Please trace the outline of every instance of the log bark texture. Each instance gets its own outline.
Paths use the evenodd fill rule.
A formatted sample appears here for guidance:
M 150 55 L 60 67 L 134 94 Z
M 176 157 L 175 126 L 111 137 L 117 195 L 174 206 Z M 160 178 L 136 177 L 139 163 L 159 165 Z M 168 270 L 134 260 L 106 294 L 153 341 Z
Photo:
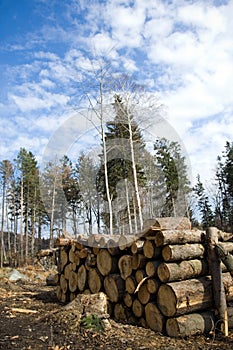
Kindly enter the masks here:
M 224 330 L 226 337 L 228 334 L 228 323 L 227 308 L 225 291 L 223 282 L 221 266 L 220 265 L 220 260 L 216 252 L 215 248 L 218 243 L 218 229 L 213 227 L 208 228 L 206 233 L 207 237 L 208 251 L 208 259 L 209 267 L 212 279 L 212 285 L 214 298 L 214 302 L 215 308 L 218 314 L 219 320 L 222 325 L 222 329 Z
M 165 261 L 174 261 L 190 259 L 195 258 L 203 258 L 205 251 L 205 247 L 201 244 L 185 244 L 183 245 L 169 245 L 165 246 L 162 250 L 162 256 Z
M 214 313 L 210 311 L 206 312 L 200 313 L 194 313 L 185 315 L 175 318 L 169 318 L 166 323 L 166 328 L 167 334 L 171 337 L 187 337 L 195 335 L 200 334 L 206 333 L 207 334 L 214 330 L 215 326 L 215 322 Z
M 155 242 L 157 247 L 160 247 L 165 245 L 174 244 L 196 243 L 200 243 L 203 242 L 205 232 L 200 230 L 166 230 L 164 231 L 158 231 L 155 238 Z
M 200 260 L 197 259 L 193 260 L 186 260 L 176 263 L 161 263 L 158 267 L 157 273 L 159 278 L 161 282 L 169 282 L 176 281 L 193 278 L 199 276 L 208 274 L 208 263 L 204 259 Z

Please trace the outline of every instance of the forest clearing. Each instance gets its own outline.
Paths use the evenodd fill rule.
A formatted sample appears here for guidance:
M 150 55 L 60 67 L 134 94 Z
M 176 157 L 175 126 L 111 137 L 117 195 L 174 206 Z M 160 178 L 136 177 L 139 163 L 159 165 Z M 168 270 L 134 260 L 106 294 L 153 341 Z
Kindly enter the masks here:
M 43 250 L 34 265 L 29 265 L 15 269 L 7 267 L 0 269 L 1 313 L 0 323 L 1 329 L 0 349 L 33 349 L 64 350 L 93 349 L 100 348 L 109 350 L 113 348 L 127 350 L 178 349 L 232 349 L 233 345 L 232 319 L 230 304 L 232 292 L 232 280 L 230 275 L 226 278 L 226 272 L 222 274 L 228 302 L 229 318 L 229 333 L 225 337 L 217 322 L 205 334 L 200 330 L 195 330 L 195 318 L 190 322 L 187 317 L 187 327 L 180 325 L 186 333 L 174 334 L 167 335 L 164 330 L 165 318 L 158 310 L 147 313 L 148 305 L 154 305 L 152 295 L 162 294 L 154 289 L 155 283 L 163 280 L 163 286 L 175 286 L 181 283 L 186 291 L 187 299 L 188 282 L 193 281 L 192 277 L 202 276 L 207 273 L 202 258 L 203 252 L 200 248 L 202 244 L 196 243 L 201 239 L 200 231 L 196 230 L 191 231 L 187 230 L 188 219 L 184 219 L 179 230 L 173 229 L 173 233 L 169 230 L 149 230 L 145 233 L 143 246 L 139 240 L 126 242 L 118 247 L 103 248 L 103 236 L 101 241 L 102 247 L 97 248 L 100 237 L 93 235 L 92 239 L 96 240 L 92 247 L 81 247 L 82 243 L 66 238 L 57 239 L 58 250 L 52 251 L 61 254 L 56 265 L 54 263 L 54 256 Z M 205 300 L 199 301 L 200 290 L 190 295 L 188 309 L 196 311 L 204 309 L 208 313 L 213 306 L 209 292 L 209 283 L 207 280 L 204 291 Z M 182 291 L 179 296 L 181 305 L 177 304 L 178 309 L 173 312 L 171 300 L 173 293 L 167 298 L 166 293 L 156 299 L 161 301 L 160 309 L 170 316 L 178 314 L 185 315 L 187 309 L 182 302 Z M 129 312 L 130 308 L 126 305 L 130 298 L 137 301 L 145 311 L 144 322 L 138 313 L 139 307 L 132 308 L 135 317 L 130 316 Z M 217 231 L 223 248 L 232 251 L 232 244 L 229 239 L 232 235 Z M 136 265 L 132 267 L 129 263 L 129 257 L 133 258 L 138 255 L 137 249 L 146 257 L 142 265 L 142 259 L 137 260 L 145 269 L 145 273 Z M 118 270 L 115 265 L 115 274 L 109 274 L 111 263 L 107 258 L 107 252 L 111 252 L 113 258 L 118 256 Z M 173 259 L 177 262 L 176 251 L 177 236 L 180 239 L 179 252 L 183 254 L 183 262 L 178 263 L 175 270 Z M 156 249 L 154 242 L 159 246 L 163 246 L 159 264 L 155 264 L 154 258 Z M 133 276 L 136 276 L 137 291 L 131 292 Z M 105 294 L 102 284 L 98 285 L 98 278 L 104 279 Z M 118 282 L 110 283 L 112 276 L 118 276 Z M 95 252 L 97 259 L 90 260 L 89 256 Z M 163 218 L 160 222 L 165 228 L 167 220 Z M 202 262 L 202 268 L 197 264 L 198 260 Z M 189 249 L 190 244 L 198 249 Z M 189 266 L 196 266 L 196 270 L 192 270 Z M 173 318 L 168 318 L 166 328 L 168 324 Z M 126 288 L 118 291 L 118 286 Z M 111 285 L 107 286 L 106 278 Z M 152 299 L 152 303 L 145 305 Z M 101 278 L 101 273 L 106 276 Z M 190 240 L 194 243 L 186 243 Z M 189 329 L 190 335 L 186 334 Z M 181 282 L 170 282 L 173 280 Z M 120 278 L 123 284 L 119 283 Z M 225 286 L 225 276 L 227 281 Z
M 66 311 L 64 305 L 58 302 L 55 292 L 55 287 L 46 286 L 46 277 L 55 270 L 44 271 L 44 269 L 28 266 L 17 270 L 29 279 L 16 282 L 10 282 L 9 277 L 12 269 L 8 268 L 4 268 L 0 270 L 1 313 L 0 322 L 1 335 L 0 344 L 0 349 L 7 350 L 17 349 L 18 350 L 40 349 L 47 350 L 74 350 L 103 349 L 109 350 L 114 348 L 120 350 L 150 350 L 154 349 L 167 350 L 184 349 L 197 350 L 223 349 L 230 350 L 233 346 L 233 333 L 230 332 L 228 339 L 219 334 L 205 335 L 182 338 L 171 338 L 154 332 L 154 331 L 140 327 L 115 322 L 114 320 L 110 319 L 111 328 L 106 331 L 97 331 L 85 328 L 75 323 L 74 318 L 70 313 Z

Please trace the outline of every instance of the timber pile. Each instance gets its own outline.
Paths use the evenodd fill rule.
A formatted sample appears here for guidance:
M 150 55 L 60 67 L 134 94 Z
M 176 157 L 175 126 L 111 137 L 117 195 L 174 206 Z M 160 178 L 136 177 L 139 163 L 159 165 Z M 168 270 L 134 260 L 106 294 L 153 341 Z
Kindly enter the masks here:
M 213 331 L 216 323 L 214 307 L 213 289 L 206 252 L 206 232 L 199 230 L 192 230 L 189 220 L 185 218 L 162 218 L 150 222 L 140 237 L 132 236 L 107 236 L 93 235 L 88 238 L 80 237 L 76 240 L 63 238 L 58 239 L 57 244 L 60 248 L 58 268 L 59 273 L 55 277 L 57 285 L 57 297 L 62 302 L 68 302 L 74 300 L 79 293 L 88 294 L 95 294 L 101 292 L 107 294 L 110 304 L 111 316 L 120 321 L 134 323 L 171 336 L 186 336 Z M 228 302 L 233 301 L 233 287 L 232 278 L 229 272 L 223 272 L 223 282 Z M 230 234 L 218 231 L 222 248 L 229 253 L 233 252 L 233 242 L 227 241 L 232 238 Z M 229 327 L 233 327 L 233 309 L 229 308 Z

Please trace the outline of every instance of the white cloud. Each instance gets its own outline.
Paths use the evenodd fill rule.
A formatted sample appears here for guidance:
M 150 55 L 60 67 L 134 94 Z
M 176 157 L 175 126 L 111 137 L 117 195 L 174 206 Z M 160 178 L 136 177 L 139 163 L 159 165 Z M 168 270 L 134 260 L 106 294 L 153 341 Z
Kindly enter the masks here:
M 61 94 L 52 94 L 47 92 L 41 97 L 30 95 L 25 96 L 9 95 L 9 98 L 12 99 L 19 109 L 23 112 L 27 112 L 36 110 L 41 109 L 48 109 L 48 110 L 58 105 L 65 106 L 69 100 L 69 97 Z
M 38 130 L 42 135 L 51 133 L 62 120 L 62 113 L 67 116 L 66 111 L 79 93 L 85 73 L 92 70 L 98 62 L 91 59 L 90 54 L 107 56 L 115 67 L 119 67 L 128 74 L 134 73 L 153 90 L 159 90 L 162 101 L 168 108 L 168 121 L 178 133 L 185 144 L 196 173 L 200 169 L 205 177 L 209 177 L 216 157 L 220 152 L 227 138 L 232 140 L 233 100 L 233 24 L 232 20 L 233 6 L 232 0 L 223 5 L 215 6 L 215 1 L 187 1 L 137 0 L 133 1 L 109 0 L 103 2 L 97 1 L 79 3 L 74 1 L 66 7 L 61 20 L 54 25 L 55 17 L 51 19 L 49 14 L 46 23 L 39 31 L 40 35 L 31 32 L 25 40 L 25 46 L 18 42 L 7 46 L 25 53 L 26 60 L 6 69 L 6 83 L 2 89 L 8 93 L 9 101 L 1 100 L 0 110 L 9 114 L 13 120 L 26 129 L 34 131 Z M 31 136 L 20 130 L 18 140 L 27 144 L 26 137 L 30 140 Z M 12 123 L 8 123 L 9 135 L 15 135 L 16 131 Z M 55 3 L 49 4 L 56 12 Z M 69 22 L 63 22 L 68 18 Z M 0 130 L 4 134 L 4 129 Z

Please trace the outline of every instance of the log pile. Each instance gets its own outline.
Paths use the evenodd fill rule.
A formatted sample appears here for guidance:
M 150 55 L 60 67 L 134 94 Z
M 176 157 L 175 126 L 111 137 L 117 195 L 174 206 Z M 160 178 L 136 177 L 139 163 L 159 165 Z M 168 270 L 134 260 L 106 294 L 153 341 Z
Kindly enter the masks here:
M 214 311 L 214 302 L 212 281 L 206 253 L 205 232 L 200 230 L 192 230 L 189 220 L 185 218 L 162 218 L 150 222 L 144 229 L 140 236 L 107 236 L 93 235 L 88 238 L 79 237 L 77 240 L 60 238 L 57 243 L 60 249 L 56 291 L 58 299 L 62 302 L 68 302 L 74 300 L 78 294 L 93 294 L 104 292 L 107 296 L 110 303 L 110 310 L 111 316 L 120 321 L 134 323 L 171 336 L 186 336 L 213 331 L 216 321 Z M 232 278 L 229 272 L 224 272 L 222 278 L 228 302 L 233 301 L 233 287 Z M 233 242 L 223 242 L 230 239 L 230 235 L 219 231 L 219 238 L 222 247 L 229 253 L 233 252 Z M 229 307 L 229 327 L 233 326 L 233 312 Z

